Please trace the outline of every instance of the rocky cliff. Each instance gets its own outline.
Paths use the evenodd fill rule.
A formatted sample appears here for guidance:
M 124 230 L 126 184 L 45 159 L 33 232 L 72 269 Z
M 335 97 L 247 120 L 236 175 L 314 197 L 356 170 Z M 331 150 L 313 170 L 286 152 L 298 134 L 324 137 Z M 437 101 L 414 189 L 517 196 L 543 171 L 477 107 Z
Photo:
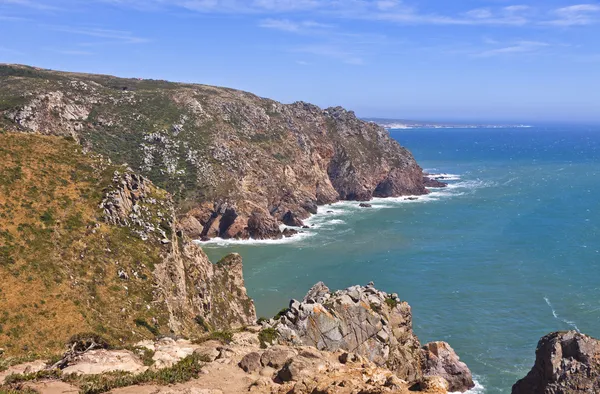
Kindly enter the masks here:
M 72 336 L 85 332 L 100 334 L 114 344 L 126 345 L 138 340 L 164 335 L 199 336 L 213 330 L 234 328 L 253 323 L 256 318 L 253 305 L 244 288 L 241 258 L 237 255 L 228 256 L 217 264 L 212 264 L 200 248 L 172 229 L 176 226 L 174 206 L 168 193 L 125 167 L 114 165 L 100 156 L 83 153 L 81 147 L 72 141 L 59 137 L 0 132 L 0 276 L 0 345 L 4 357 L 29 357 L 34 354 L 51 354 L 63 350 L 65 342 Z
M 243 92 L 224 88 L 150 80 L 124 79 L 107 76 L 56 72 L 23 66 L 0 65 L 0 126 L 10 130 L 72 137 L 86 149 L 103 154 L 119 164 L 126 164 L 175 196 L 178 216 L 183 217 L 180 228 L 192 237 L 257 238 L 280 238 L 279 223 L 299 226 L 308 215 L 316 212 L 317 206 L 340 200 L 368 200 L 374 196 L 384 197 L 427 193 L 422 171 L 410 153 L 391 138 L 384 128 L 358 119 L 353 112 L 338 108 L 323 109 L 302 102 L 286 105 Z
M 312 287 L 302 301 L 292 300 L 288 309 L 281 312 L 277 318 L 264 324 L 276 330 L 279 344 L 302 346 L 313 346 L 320 350 L 333 352 L 343 350 L 365 358 L 378 366 L 387 368 L 394 372 L 397 377 L 412 384 L 418 384 L 424 377 L 437 376 L 444 378 L 448 382 L 450 391 L 465 391 L 475 386 L 471 374 L 466 365 L 462 363 L 449 345 L 442 342 L 431 343 L 422 347 L 419 340 L 412 330 L 412 315 L 410 306 L 399 299 L 398 294 L 388 294 L 378 290 L 371 284 L 364 287 L 354 286 L 344 290 L 332 292 L 321 282 Z
M 552 394 L 556 393 L 571 394 L 596 393 L 600 392 L 600 341 L 575 331 L 553 333 L 544 337 L 539 341 L 536 352 L 536 360 L 533 367 L 526 377 L 518 381 L 512 388 L 512 394 Z
M 167 337 L 139 342 L 126 350 L 101 344 L 101 340 L 82 337 L 72 344 L 62 359 L 54 363 L 39 361 L 13 366 L 0 374 L 0 389 L 35 389 L 43 392 L 124 393 L 182 393 L 235 394 L 244 392 L 271 394 L 393 394 L 408 394 L 412 392 L 435 394 L 464 391 L 474 386 L 470 372 L 446 342 L 435 342 L 421 347 L 411 328 L 410 307 L 395 295 L 389 295 L 369 285 L 365 287 L 356 286 L 332 293 L 321 283 L 313 287 L 302 302 L 293 300 L 289 309 L 262 326 L 248 326 L 234 332 L 216 332 L 193 341 Z

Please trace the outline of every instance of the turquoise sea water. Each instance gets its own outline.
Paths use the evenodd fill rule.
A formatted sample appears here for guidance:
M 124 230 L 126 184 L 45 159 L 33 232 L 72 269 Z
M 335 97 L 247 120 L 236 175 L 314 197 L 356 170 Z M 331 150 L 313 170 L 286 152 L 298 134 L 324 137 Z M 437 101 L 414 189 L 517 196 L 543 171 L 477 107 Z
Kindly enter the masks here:
M 511 384 L 526 374 L 533 364 L 536 344 L 540 337 L 552 331 L 576 328 L 600 338 L 600 127 L 536 127 L 529 129 L 472 129 L 392 130 L 391 135 L 412 151 L 421 165 L 430 172 L 453 174 L 451 186 L 413 202 L 402 199 L 376 200 L 373 209 L 360 209 L 357 203 L 346 202 L 320 208 L 319 213 L 308 221 L 316 226 L 300 238 L 285 243 L 241 244 L 209 244 L 204 248 L 213 260 L 233 250 L 243 255 L 247 289 L 256 302 L 258 315 L 271 316 L 285 306 L 290 298 L 300 298 L 316 281 L 323 280 L 332 290 L 374 281 L 377 287 L 389 292 L 396 292 L 413 307 L 414 330 L 423 343 L 434 340 L 447 340 L 472 370 L 482 387 L 474 391 L 480 393 L 510 393 Z

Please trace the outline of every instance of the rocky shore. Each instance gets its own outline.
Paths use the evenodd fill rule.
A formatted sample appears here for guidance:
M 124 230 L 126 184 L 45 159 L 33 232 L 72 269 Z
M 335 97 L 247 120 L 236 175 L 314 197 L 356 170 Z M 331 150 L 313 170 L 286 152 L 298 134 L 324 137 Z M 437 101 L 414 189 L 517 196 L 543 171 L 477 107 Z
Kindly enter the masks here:
M 413 331 L 410 306 L 395 295 L 379 291 L 371 284 L 364 287 L 356 286 L 332 293 L 322 282 L 313 287 L 302 301 L 292 300 L 288 309 L 260 326 L 250 325 L 236 331 L 215 331 L 192 340 L 169 336 L 154 340 L 145 340 L 125 348 L 115 348 L 98 335 L 84 334 L 71 339 L 68 344 L 69 349 L 59 361 L 39 360 L 13 366 L 0 373 L 0 388 L 18 390 L 30 389 L 45 393 L 93 392 L 132 393 L 256 393 L 320 393 L 337 394 L 422 392 L 431 393 L 464 392 L 474 386 L 470 371 L 446 342 L 434 342 L 422 346 Z M 175 387 L 166 387 L 154 378 L 182 367 L 183 363 L 191 364 L 192 373 Z M 121 374 L 121 381 L 111 380 L 115 373 Z
M 278 229 L 281 224 L 302 228 L 304 218 L 316 213 L 317 206 L 343 200 L 367 201 L 374 197 L 391 197 L 428 194 L 427 187 L 442 187 L 441 183 L 426 177 L 410 152 L 394 140 L 384 128 L 373 123 L 362 121 L 351 111 L 338 107 L 324 109 L 302 102 L 283 104 L 248 93 L 220 87 L 121 78 L 99 75 L 60 72 L 18 65 L 0 65 L 1 101 L 7 104 L 0 107 L 0 127 L 11 131 L 66 136 L 75 140 L 87 151 L 103 154 L 114 162 L 127 165 L 173 195 L 180 230 L 193 239 L 223 238 L 228 239 L 271 239 L 286 236 Z

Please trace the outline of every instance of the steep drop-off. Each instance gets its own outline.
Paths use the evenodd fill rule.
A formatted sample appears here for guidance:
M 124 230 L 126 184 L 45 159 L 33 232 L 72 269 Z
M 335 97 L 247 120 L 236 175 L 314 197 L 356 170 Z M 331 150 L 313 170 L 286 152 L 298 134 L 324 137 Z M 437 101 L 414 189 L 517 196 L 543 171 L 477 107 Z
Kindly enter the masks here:
M 168 193 L 122 166 L 114 166 L 98 155 L 82 153 L 80 145 L 61 137 L 0 132 L 0 312 L 0 347 L 4 356 L 26 356 L 32 354 L 51 354 L 62 350 L 71 336 L 85 332 L 96 332 L 114 343 L 123 345 L 158 335 L 175 334 L 192 337 L 202 335 L 209 329 L 238 327 L 255 322 L 254 304 L 246 295 L 241 269 L 241 258 L 237 255 L 228 256 L 217 264 L 212 264 L 201 249 L 174 231 L 174 208 Z
M 279 223 L 299 227 L 308 215 L 316 212 L 317 204 L 327 204 L 341 199 L 366 201 L 375 196 L 383 197 L 427 193 L 422 170 L 408 151 L 391 138 L 385 129 L 357 118 L 354 113 L 339 107 L 323 110 L 313 105 L 301 102 L 286 105 L 245 92 L 209 86 L 149 80 L 125 79 L 107 76 L 58 72 L 17 65 L 0 65 L 0 125 L 8 130 L 70 136 L 88 150 L 103 154 L 119 164 L 125 163 L 174 195 L 178 216 L 182 218 L 180 228 L 192 237 L 257 238 L 280 238 Z

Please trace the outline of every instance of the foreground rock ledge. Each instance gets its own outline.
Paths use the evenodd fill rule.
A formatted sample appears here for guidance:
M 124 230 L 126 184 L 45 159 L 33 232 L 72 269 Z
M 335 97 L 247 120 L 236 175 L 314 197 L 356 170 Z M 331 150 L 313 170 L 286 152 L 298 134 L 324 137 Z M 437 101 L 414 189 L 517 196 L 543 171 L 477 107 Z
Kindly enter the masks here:
M 543 337 L 539 342 L 537 347 L 535 364 L 526 377 L 518 381 L 512 388 L 512 394 L 552 394 L 556 393 L 567 394 L 600 393 L 600 341 L 576 331 L 556 332 Z
M 166 338 L 154 341 L 143 341 L 128 349 L 115 350 L 104 348 L 91 349 L 80 352 L 67 352 L 63 360 L 51 366 L 46 362 L 36 362 L 15 366 L 0 374 L 0 393 L 7 377 L 12 374 L 37 373 L 58 366 L 62 371 L 62 375 L 53 375 L 52 379 L 27 381 L 18 387 L 53 393 L 74 392 L 79 390 L 65 374 L 94 375 L 101 379 L 102 374 L 119 371 L 137 374 L 170 368 L 192 356 L 201 362 L 201 371 L 188 381 L 169 386 L 158 385 L 151 382 L 142 386 L 131 386 L 113 389 L 110 393 L 191 393 L 234 394 L 246 392 L 272 394 L 298 394 L 321 393 L 325 394 L 394 393 L 408 394 L 412 392 L 439 394 L 468 390 L 474 386 L 470 371 L 446 342 L 435 342 L 422 346 L 413 331 L 410 306 L 396 295 L 379 291 L 371 284 L 364 287 L 356 286 L 332 293 L 322 282 L 313 287 L 302 301 L 292 300 L 289 308 L 261 326 L 251 326 L 230 335 L 218 332 L 196 341 Z
M 399 299 L 398 294 L 388 294 L 375 288 L 372 283 L 364 287 L 355 286 L 333 293 L 321 282 L 312 287 L 302 301 L 292 300 L 288 309 L 265 324 L 276 330 L 281 344 L 297 346 L 312 346 L 320 350 L 332 352 L 343 350 L 365 358 L 379 367 L 389 368 L 399 378 L 409 383 L 420 384 L 425 377 L 438 376 L 444 378 L 449 384 L 449 390 L 463 392 L 474 387 L 471 372 L 447 343 L 437 342 L 421 347 L 419 340 L 412 330 L 412 315 L 410 306 Z

